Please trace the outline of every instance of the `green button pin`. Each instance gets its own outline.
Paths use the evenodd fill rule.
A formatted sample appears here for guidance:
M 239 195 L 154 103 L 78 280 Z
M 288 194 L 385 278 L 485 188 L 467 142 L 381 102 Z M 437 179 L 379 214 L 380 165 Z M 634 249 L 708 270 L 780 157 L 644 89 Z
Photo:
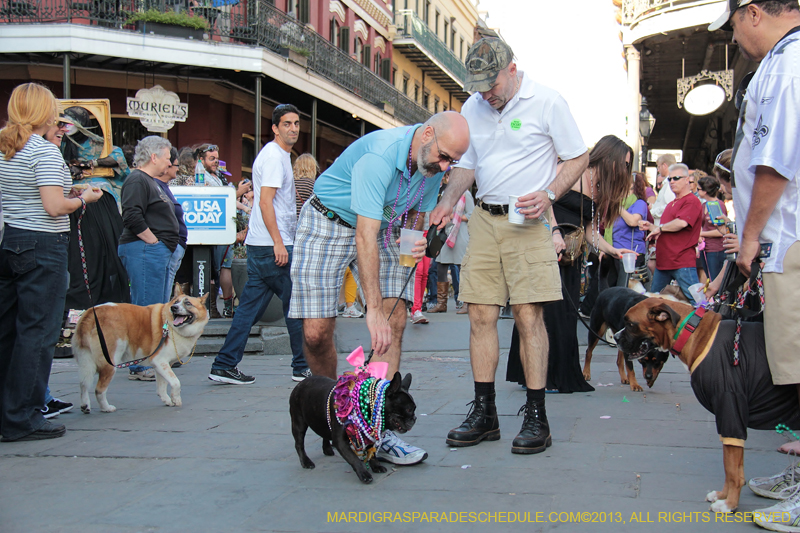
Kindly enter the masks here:
M 521 120 L 517 119 L 515 119 L 511 121 L 510 126 L 513 131 L 519 131 L 521 128 L 521 124 L 522 126 Z

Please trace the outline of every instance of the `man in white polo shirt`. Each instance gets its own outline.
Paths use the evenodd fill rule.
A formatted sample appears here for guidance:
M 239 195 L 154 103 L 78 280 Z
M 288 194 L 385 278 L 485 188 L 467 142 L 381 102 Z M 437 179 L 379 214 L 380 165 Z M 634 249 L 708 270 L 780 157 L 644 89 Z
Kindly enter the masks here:
M 544 218 L 555 199 L 570 189 L 588 165 L 588 152 L 565 100 L 555 91 L 539 84 L 517 69 L 510 46 L 498 38 L 484 38 L 471 47 L 466 60 L 468 75 L 465 91 L 477 91 L 461 108 L 470 128 L 470 148 L 453 170 L 442 200 L 431 215 L 431 222 L 438 223 L 448 216 L 463 192 L 475 182 L 478 186 L 476 207 L 469 224 L 470 242 L 462 263 L 461 299 L 469 304 L 470 332 L 470 355 L 475 384 L 475 402 L 464 423 L 448 433 L 447 444 L 453 446 L 473 446 L 484 440 L 498 440 L 500 436 L 495 401 L 494 381 L 499 355 L 497 322 L 500 310 L 510 296 L 512 311 L 520 333 L 521 355 L 528 390 L 522 429 L 512 443 L 512 453 L 532 454 L 543 451 L 552 443 L 544 405 L 549 344 L 543 320 L 543 303 L 562 299 L 557 260 L 549 227 Z M 523 225 L 510 224 L 507 217 L 508 210 L 515 208 L 527 218 Z M 520 196 L 515 206 L 508 206 L 510 195 Z M 557 161 L 559 157 L 565 162 L 557 174 Z

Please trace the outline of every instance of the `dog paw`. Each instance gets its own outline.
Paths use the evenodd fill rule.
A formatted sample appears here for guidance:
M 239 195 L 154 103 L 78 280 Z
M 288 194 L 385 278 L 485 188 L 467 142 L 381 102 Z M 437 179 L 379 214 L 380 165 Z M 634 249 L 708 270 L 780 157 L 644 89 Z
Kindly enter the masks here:
M 623 385 L 627 385 L 629 384 L 629 380 L 626 378 L 621 378 L 621 384 Z
M 334 451 L 330 442 L 331 441 L 323 440 L 323 444 L 322 448 L 324 455 L 328 456 L 332 456 L 334 455 Z
M 173 399 L 174 406 L 179 407 L 183 406 L 182 405 L 182 401 L 180 397 Z
M 726 500 L 717 500 L 710 506 L 710 510 L 716 513 L 731 513 L 735 511 L 735 508 L 732 508 L 728 505 Z
M 386 467 L 381 464 L 377 461 L 372 462 L 371 460 L 370 465 L 371 470 L 375 473 L 384 473 L 388 471 Z
M 315 465 L 310 459 L 306 458 L 306 459 L 301 461 L 301 466 L 305 469 L 314 469 Z
M 81 411 L 85 414 L 90 414 L 91 412 L 91 408 L 87 405 L 82 405 L 81 407 Z
M 631 390 L 635 392 L 643 392 L 643 388 L 637 383 L 635 384 L 631 384 Z
M 716 491 L 710 491 L 706 496 L 706 501 L 711 502 L 717 502 L 719 498 L 718 495 L 719 493 Z
M 116 407 L 112 405 L 109 404 L 106 408 L 101 408 L 102 413 L 103 412 L 112 413 L 116 411 Z
M 359 478 L 363 483 L 368 484 L 372 483 L 373 479 L 372 475 L 368 472 L 365 470 L 362 472 L 357 472 L 357 474 Z

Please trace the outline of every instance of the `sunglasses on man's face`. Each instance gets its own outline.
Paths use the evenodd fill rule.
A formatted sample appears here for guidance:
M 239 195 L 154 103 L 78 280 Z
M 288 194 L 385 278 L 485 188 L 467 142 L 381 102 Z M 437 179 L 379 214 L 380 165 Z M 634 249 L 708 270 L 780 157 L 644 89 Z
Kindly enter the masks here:
M 448 163 L 449 167 L 457 164 L 461 161 L 453 158 L 447 154 L 441 151 L 438 144 L 438 138 L 437 140 L 435 129 L 432 129 L 434 136 L 440 161 L 444 161 Z
M 687 176 L 671 176 L 665 179 L 672 182 L 678 181 L 682 179 L 689 177 Z

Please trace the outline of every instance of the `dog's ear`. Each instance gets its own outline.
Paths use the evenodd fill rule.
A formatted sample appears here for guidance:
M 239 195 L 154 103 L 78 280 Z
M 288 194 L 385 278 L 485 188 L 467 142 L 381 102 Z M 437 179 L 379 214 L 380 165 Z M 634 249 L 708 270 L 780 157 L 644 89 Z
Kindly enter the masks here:
M 174 285 L 173 298 L 173 299 L 178 297 L 184 295 L 183 291 L 182 290 L 181 284 L 176 282 Z
M 402 383 L 401 374 L 398 372 L 396 372 L 391 381 L 386 394 L 393 394 L 397 392 L 401 389 Z
M 205 304 L 208 298 L 209 294 L 210 293 L 206 293 L 200 296 L 200 301 L 204 304 Z
M 673 326 L 677 326 L 677 325 L 681 318 L 679 314 L 674 311 L 671 307 L 665 304 L 660 304 L 651 308 L 648 313 L 648 318 L 657 322 L 662 322 L 671 321 Z
M 405 375 L 405 376 L 402 380 L 401 386 L 401 390 L 408 392 L 408 389 L 409 391 L 412 380 L 412 375 L 409 373 Z

